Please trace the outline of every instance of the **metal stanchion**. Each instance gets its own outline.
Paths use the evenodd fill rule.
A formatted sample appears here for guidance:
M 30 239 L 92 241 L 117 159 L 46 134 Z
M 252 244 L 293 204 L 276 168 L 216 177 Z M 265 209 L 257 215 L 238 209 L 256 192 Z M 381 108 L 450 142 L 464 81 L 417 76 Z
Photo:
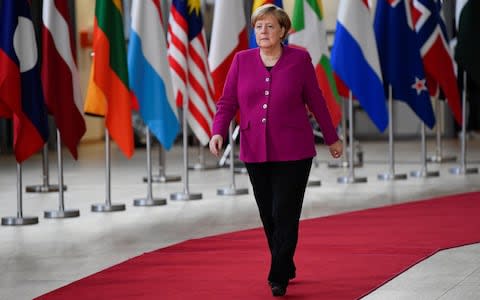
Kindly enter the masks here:
M 410 176 L 420 178 L 436 177 L 440 176 L 439 171 L 428 171 L 427 169 L 426 148 L 426 132 L 425 125 L 422 120 L 421 123 L 421 152 L 422 168 L 419 170 L 410 172 Z
M 151 180 L 152 182 L 159 183 L 176 182 L 181 180 L 181 176 L 177 175 L 166 175 L 165 171 L 166 167 L 165 150 L 162 145 L 160 145 L 159 150 L 159 174 L 157 175 L 152 175 Z M 143 182 L 147 182 L 148 180 L 147 176 L 143 177 Z
M 367 183 L 367 177 L 355 177 L 354 170 L 354 151 L 353 134 L 354 136 L 353 130 L 354 126 L 353 117 L 353 100 L 352 93 L 353 92 L 349 91 L 349 104 L 348 108 L 349 128 L 349 136 L 348 140 L 350 141 L 349 146 L 349 163 L 348 161 L 349 169 L 349 176 L 342 176 L 337 178 L 337 183 Z
M 151 160 L 151 138 L 150 131 L 148 126 L 145 127 L 146 137 L 146 145 L 147 167 L 147 197 L 139 199 L 134 199 L 134 206 L 157 206 L 164 205 L 167 203 L 165 198 L 153 198 L 152 189 L 152 183 Z
M 463 81 L 462 104 L 462 117 L 461 146 L 460 161 L 461 165 L 450 169 L 450 173 L 455 175 L 459 175 L 474 174 L 478 173 L 478 168 L 467 168 L 466 163 L 466 95 L 467 91 L 466 72 L 463 72 Z
M 437 124 L 435 127 L 436 141 L 436 145 L 435 154 L 427 158 L 427 161 L 430 162 L 439 163 L 456 161 L 456 156 L 452 155 L 443 155 L 442 143 L 441 130 L 442 132 L 444 118 L 445 102 L 435 98 L 435 110 L 437 114 Z M 440 102 L 443 104 L 440 106 Z
M 346 127 L 347 127 L 346 123 L 345 105 L 345 101 L 343 97 L 342 98 L 341 104 L 342 116 L 341 122 L 343 137 L 343 154 L 347 153 L 347 146 L 348 140 L 346 132 Z M 348 162 L 346 158 L 346 155 L 343 155 L 340 160 L 340 161 L 329 162 L 327 165 L 328 168 L 347 168 L 348 166 Z
M 327 165 L 328 168 L 349 168 L 349 162 L 347 158 L 347 154 L 349 150 L 348 144 L 353 143 L 354 143 L 354 139 L 349 137 L 347 137 L 347 126 L 345 108 L 345 101 L 344 99 L 341 103 L 342 109 L 343 114 L 342 115 L 341 123 L 343 134 L 343 151 L 344 155 L 342 156 L 340 160 L 329 162 Z M 359 158 L 357 162 L 354 161 L 354 166 L 357 167 L 361 167 L 363 164 L 363 159 L 361 160 L 363 154 L 358 152 L 357 155 L 358 153 Z
M 198 171 L 205 170 L 210 170 L 217 169 L 220 167 L 216 164 L 206 164 L 205 160 L 205 156 L 204 151 L 205 153 L 204 146 L 200 144 L 199 147 L 198 162 L 193 165 L 188 167 L 191 170 L 200 170 Z
M 105 128 L 105 156 L 106 164 L 105 168 L 106 184 L 105 182 L 106 187 L 105 192 L 106 190 L 106 198 L 105 203 L 95 204 L 91 205 L 91 212 L 107 212 L 122 211 L 126 209 L 125 204 L 111 204 L 111 168 L 110 145 L 110 140 L 109 133 L 107 128 Z
M 59 189 L 59 185 L 53 184 L 49 184 L 49 173 L 48 150 L 48 143 L 45 143 L 45 144 L 42 150 L 42 174 L 43 184 L 39 185 L 35 185 L 29 186 L 26 187 L 26 192 L 35 193 L 40 193 L 57 192 Z M 64 191 L 68 188 L 65 186 L 62 187 Z
M 59 206 L 58 210 L 52 210 L 44 212 L 44 218 L 65 218 L 78 217 L 80 214 L 79 210 L 75 209 L 71 210 L 64 210 L 64 192 L 61 188 L 59 191 Z M 61 144 L 61 137 L 58 128 L 56 132 L 57 136 L 57 151 L 58 173 L 58 178 L 59 186 L 63 186 L 63 158 Z
M 25 225 L 30 225 L 38 223 L 38 217 L 27 217 L 23 216 L 22 189 L 22 165 L 19 163 L 17 163 L 17 217 L 3 217 L 1 220 L 1 224 L 6 226 Z
M 235 158 L 234 160 L 235 154 L 235 142 L 233 136 L 233 128 L 234 126 L 232 121 L 229 127 L 230 153 L 230 164 L 231 182 L 230 186 L 222 188 L 217 189 L 217 195 L 224 195 L 222 196 L 229 195 L 239 195 L 248 194 L 248 189 L 246 188 L 236 188 L 235 179 L 235 168 L 234 164 Z
M 202 193 L 192 193 L 189 191 L 188 164 L 188 153 L 187 128 L 187 124 L 188 104 L 189 100 L 187 96 L 183 100 L 183 116 L 182 120 L 183 132 L 183 155 L 184 165 L 183 176 L 184 190 L 181 192 L 172 193 L 170 196 L 170 200 L 198 200 L 202 199 Z
M 223 167 L 225 164 L 230 154 L 231 148 L 231 143 L 236 141 L 240 131 L 240 127 L 237 125 L 234 130 L 232 134 L 232 139 L 228 145 L 226 146 L 222 156 L 217 164 L 221 167 Z
M 230 142 L 225 148 L 225 149 L 222 156 L 219 161 L 218 164 L 219 167 L 223 167 L 227 161 L 228 158 L 230 154 L 231 144 L 230 146 Z M 247 174 L 247 172 L 246 167 L 245 167 L 243 162 L 241 162 L 237 163 L 234 157 L 234 169 L 235 173 L 246 174 Z M 239 135 L 240 130 L 240 126 L 237 125 L 234 130 L 233 132 L 233 136 L 232 140 L 234 143 Z
M 388 125 L 389 133 L 389 171 L 386 173 L 378 174 L 377 178 L 380 180 L 403 180 L 407 178 L 407 174 L 395 174 L 394 165 L 394 153 L 393 128 L 394 124 L 393 115 L 393 109 L 392 88 L 390 84 L 389 87 L 388 109 L 389 119 L 389 127 Z

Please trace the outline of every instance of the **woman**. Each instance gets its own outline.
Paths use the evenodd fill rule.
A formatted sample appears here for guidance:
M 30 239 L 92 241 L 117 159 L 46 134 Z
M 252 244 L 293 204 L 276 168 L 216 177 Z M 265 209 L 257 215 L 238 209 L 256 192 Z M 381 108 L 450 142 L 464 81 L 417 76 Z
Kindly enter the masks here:
M 338 158 L 342 153 L 342 147 L 328 112 L 325 100 L 318 86 L 316 75 L 308 52 L 281 44 L 292 25 L 288 16 L 281 8 L 268 3 L 254 11 L 251 20 L 259 47 L 239 52 L 234 58 L 227 77 L 223 93 L 217 104 L 217 112 L 214 119 L 211 139 L 209 144 L 210 152 L 219 157 L 230 122 L 238 110 L 240 111 L 240 159 L 245 162 L 271 253 L 271 262 L 268 280 L 274 297 L 285 295 L 289 280 L 296 276 L 296 269 L 293 259 L 298 237 L 298 229 L 304 194 L 313 158 L 316 154 L 313 133 L 308 116 L 307 108 L 314 115 L 320 126 L 325 140 L 333 157 Z

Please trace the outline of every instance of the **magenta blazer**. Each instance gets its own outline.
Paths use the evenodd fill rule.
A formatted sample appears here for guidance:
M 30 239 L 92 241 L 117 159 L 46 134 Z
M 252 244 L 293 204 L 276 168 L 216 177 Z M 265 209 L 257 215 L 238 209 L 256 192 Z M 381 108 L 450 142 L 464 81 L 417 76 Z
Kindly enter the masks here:
M 303 50 L 283 45 L 283 51 L 281 56 L 270 72 L 264 66 L 260 56 L 259 48 L 250 49 L 236 53 L 228 73 L 222 96 L 217 103 L 217 110 L 213 122 L 212 135 L 219 134 L 226 138 L 230 122 L 238 110 L 240 111 L 240 159 L 245 162 L 290 161 L 310 158 L 316 155 L 313 132 L 309 119 L 306 106 L 313 113 L 322 131 L 326 144 L 330 145 L 339 139 L 330 117 L 323 94 L 319 88 L 314 68 L 309 53 Z

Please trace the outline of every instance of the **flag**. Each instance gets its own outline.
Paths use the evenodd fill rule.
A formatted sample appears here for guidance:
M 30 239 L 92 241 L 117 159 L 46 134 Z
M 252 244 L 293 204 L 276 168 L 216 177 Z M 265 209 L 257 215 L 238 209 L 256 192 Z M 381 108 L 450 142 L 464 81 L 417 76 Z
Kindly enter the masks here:
M 281 0 L 253 0 L 252 9 L 252 13 L 259 7 L 266 4 L 273 4 L 281 8 L 283 8 L 283 1 Z M 249 48 L 254 48 L 258 47 L 258 46 L 256 42 L 255 33 L 253 27 L 250 26 L 249 35 Z M 217 3 L 219 2 L 221 1 L 217 1 Z
M 223 88 L 228 71 L 234 56 L 236 52 L 248 48 L 248 41 L 245 17 L 242 2 L 237 0 L 224 0 L 215 2 L 213 20 L 208 60 L 210 69 L 212 72 L 212 77 L 214 84 L 214 100 L 217 101 L 222 94 Z
M 21 163 L 43 147 L 48 138 L 48 122 L 40 78 L 40 71 L 35 33 L 30 13 L 29 5 L 26 0 L 2 0 L 0 4 L 0 99 L 2 116 L 13 117 L 14 137 L 14 150 L 17 162 Z
M 67 2 L 63 0 L 44 0 L 42 14 L 43 25 L 42 30 L 42 64 L 41 73 L 42 83 L 45 100 L 48 110 L 54 117 L 56 125 L 60 133 L 61 139 L 68 148 L 74 158 L 77 159 L 78 154 L 77 149 L 79 143 L 86 130 L 85 121 L 81 112 L 83 108 L 83 102 L 80 91 L 80 82 L 75 56 L 74 36 L 71 26 L 72 22 Z
M 158 139 L 165 149 L 169 150 L 178 134 L 180 126 L 178 119 L 169 67 L 167 57 L 167 49 L 160 4 L 160 0 L 133 0 L 131 8 L 131 24 L 128 53 L 128 63 L 130 86 L 140 106 L 140 113 L 146 125 Z
M 95 13 L 93 37 L 93 57 L 89 83 L 85 103 L 84 111 L 88 114 L 106 117 L 106 126 L 112 138 L 127 157 L 132 157 L 134 150 L 132 120 L 131 111 L 134 106 L 134 99 L 129 90 L 129 86 L 126 51 L 123 27 L 122 10 L 122 2 L 119 0 L 97 0 L 95 8 Z
M 323 20 L 323 9 L 321 4 L 321 0 L 295 0 L 292 21 L 292 31 L 289 36 L 289 45 L 306 49 L 309 53 L 316 71 L 317 79 L 320 87 L 326 100 L 327 106 L 332 120 L 335 127 L 340 123 L 341 117 L 341 110 L 338 104 L 339 97 L 332 71 L 330 60 L 328 56 L 328 47 L 325 24 Z
M 384 131 L 388 124 L 388 116 L 378 55 L 375 37 L 373 30 L 373 23 L 368 4 L 361 0 L 341 0 L 339 6 L 335 37 L 332 52 L 331 62 L 334 71 L 348 87 L 350 89 L 376 126 L 380 131 Z
M 183 100 L 187 98 L 188 104 L 188 124 L 202 145 L 208 144 L 211 134 L 211 128 L 215 111 L 215 103 L 213 100 L 213 83 L 208 65 L 206 41 L 201 12 L 201 5 L 199 0 L 173 0 L 170 10 L 167 39 L 169 47 L 168 50 L 168 57 L 171 69 L 174 91 L 177 105 L 183 105 Z
M 427 79 L 427 84 L 432 96 L 438 94 L 438 88 L 432 91 L 432 88 L 440 86 L 446 97 L 449 106 L 457 123 L 462 125 L 462 114 L 461 109 L 460 94 L 458 89 L 453 60 L 448 44 L 446 27 L 441 16 L 441 4 L 439 0 L 414 0 L 412 8 L 412 18 L 420 45 L 420 50 Z
M 392 86 L 393 99 L 405 101 L 417 115 L 428 127 L 432 128 L 435 124 L 435 119 L 428 91 L 417 37 L 413 25 L 411 16 L 409 0 L 379 0 L 377 3 L 374 25 L 385 90 L 388 91 L 388 86 Z
M 455 15 L 456 19 L 457 35 L 457 44 L 455 50 L 455 59 L 460 67 L 468 73 L 477 86 L 480 86 L 480 60 L 478 56 L 480 52 L 480 42 L 479 38 L 480 28 L 480 1 L 476 0 L 457 0 L 456 5 L 456 11 Z

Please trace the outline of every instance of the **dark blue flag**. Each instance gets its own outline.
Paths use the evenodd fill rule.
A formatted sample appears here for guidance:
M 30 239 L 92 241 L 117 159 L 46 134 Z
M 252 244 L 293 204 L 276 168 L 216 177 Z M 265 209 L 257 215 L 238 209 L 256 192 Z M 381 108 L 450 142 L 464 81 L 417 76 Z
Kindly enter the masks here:
M 408 0 L 378 0 L 377 5 L 374 26 L 383 78 L 386 94 L 388 97 L 388 85 L 392 87 L 393 99 L 405 101 L 417 115 L 428 127 L 433 128 L 435 124 L 435 119 L 427 87 L 420 51 L 419 45 L 411 17 L 411 8 Z
M 17 161 L 21 162 L 42 148 L 48 137 L 48 124 L 39 71 L 39 58 L 34 29 L 30 13 L 30 7 L 26 0 L 3 0 L 0 4 L 0 101 L 3 107 L 3 111 L 8 110 L 7 116 L 13 117 L 14 125 L 14 148 Z

